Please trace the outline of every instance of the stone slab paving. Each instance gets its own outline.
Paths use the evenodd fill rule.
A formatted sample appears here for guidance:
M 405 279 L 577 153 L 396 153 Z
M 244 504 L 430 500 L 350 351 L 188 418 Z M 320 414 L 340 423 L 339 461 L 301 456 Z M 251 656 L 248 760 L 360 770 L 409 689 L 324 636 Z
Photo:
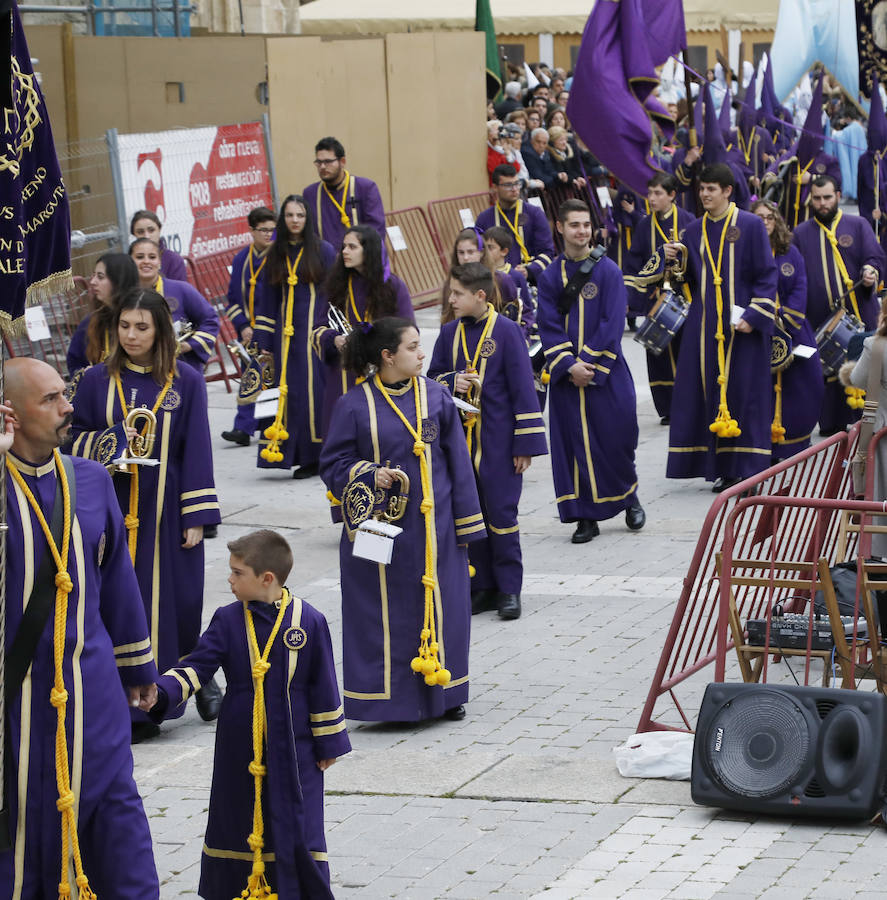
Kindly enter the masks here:
M 713 496 L 700 480 L 677 482 L 664 479 L 667 429 L 660 426 L 650 401 L 642 352 L 627 334 L 622 344 L 636 380 L 640 431 L 638 469 L 648 525 L 640 534 L 627 532 L 621 517 L 601 524 L 601 536 L 582 548 L 569 544 L 572 528 L 557 521 L 548 459 L 536 460 L 525 479 L 520 519 L 526 573 L 521 620 L 503 624 L 491 613 L 472 619 L 471 696 L 466 720 L 408 725 L 349 723 L 354 752 L 327 773 L 326 825 L 335 895 L 339 898 L 617 898 L 793 898 L 883 897 L 887 887 L 881 851 L 886 835 L 865 824 L 771 820 L 693 806 L 688 783 L 620 778 L 613 761 L 612 748 L 634 733 L 695 542 Z M 217 606 L 228 602 L 226 541 L 257 527 L 276 527 L 290 540 L 297 558 L 289 586 L 324 612 L 332 629 L 337 665 L 341 664 L 337 528 L 331 526 L 320 481 L 294 482 L 286 474 L 256 471 L 254 450 L 227 446 L 217 436 L 233 418 L 233 400 L 218 383 L 208 386 L 217 478 L 224 518 L 218 539 L 207 542 L 206 623 Z M 155 741 L 134 748 L 137 776 L 154 836 L 163 900 L 195 895 L 211 775 L 214 732 L 191 707 Z M 678 689 L 679 701 L 693 720 L 707 679 L 704 673 Z M 419 314 L 427 353 L 435 336 L 433 313 Z M 674 725 L 681 720 L 670 702 L 659 702 L 656 716 Z M 771 679 L 791 683 L 790 672 L 771 667 Z

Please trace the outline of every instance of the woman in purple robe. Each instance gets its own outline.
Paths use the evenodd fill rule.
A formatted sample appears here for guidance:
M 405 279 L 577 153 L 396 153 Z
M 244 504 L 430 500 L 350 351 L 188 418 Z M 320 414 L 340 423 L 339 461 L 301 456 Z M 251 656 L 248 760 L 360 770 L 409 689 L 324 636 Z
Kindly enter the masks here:
M 381 240 L 375 229 L 367 225 L 359 225 L 347 229 L 339 252 L 328 275 L 326 286 L 326 302 L 318 305 L 314 321 L 313 344 L 325 367 L 325 386 L 322 421 L 322 434 L 327 434 L 333 409 L 338 399 L 355 384 L 355 376 L 342 367 L 341 352 L 346 336 L 341 329 L 331 327 L 330 306 L 350 329 L 381 318 L 395 316 L 414 321 L 414 313 L 408 288 L 398 276 L 389 274 Z
M 161 236 L 162 225 L 158 216 L 153 212 L 146 210 L 139 210 L 132 216 L 130 231 L 134 238 L 147 238 L 155 242 L 161 250 L 160 267 L 160 274 L 171 280 L 187 282 L 187 269 L 183 257 L 168 248 L 165 241 Z
M 329 490 L 341 500 L 344 522 L 340 553 L 343 623 L 344 702 L 346 718 L 374 721 L 416 721 L 440 717 L 461 720 L 468 697 L 468 657 L 471 613 L 467 544 L 487 536 L 459 414 L 446 387 L 421 376 L 424 357 L 416 327 L 407 319 L 385 318 L 353 330 L 344 347 L 344 363 L 355 374 L 367 377 L 338 401 L 321 455 L 321 475 Z M 384 493 L 398 480 L 401 470 L 408 478 L 410 499 L 396 525 L 404 530 L 395 538 L 391 563 L 387 565 L 353 555 L 355 534 L 377 505 L 377 495 L 387 505 Z
M 127 475 L 112 467 L 116 493 L 126 520 L 129 547 L 146 611 L 155 658 L 160 672 L 170 668 L 195 647 L 200 633 L 204 574 L 203 526 L 220 523 L 219 506 L 214 483 L 205 386 L 202 377 L 190 367 L 176 363 L 176 340 L 166 303 L 160 294 L 135 288 L 122 298 L 114 320 L 118 343 L 106 361 L 85 371 L 76 390 L 72 454 L 97 460 L 108 467 L 122 455 L 144 422 L 126 423 L 129 412 L 144 406 L 156 416 L 155 438 L 146 455 L 157 464 L 131 465 Z M 140 714 L 134 714 L 134 736 L 140 740 L 159 731 Z
M 325 384 L 325 371 L 314 351 L 312 331 L 319 310 L 326 307 L 324 284 L 335 255 L 334 247 L 317 236 L 309 207 L 300 195 L 290 195 L 283 201 L 277 223 L 275 240 L 269 250 L 268 275 L 257 298 L 255 339 L 261 349 L 273 352 L 280 393 L 275 419 L 259 424 L 260 435 L 257 467 L 262 468 L 295 469 L 291 477 L 298 480 L 315 476 L 322 439 L 321 418 Z
M 130 254 L 137 266 L 140 286 L 147 291 L 155 291 L 166 299 L 172 318 L 177 344 L 177 352 L 181 360 L 202 374 L 205 365 L 214 350 L 219 330 L 218 314 L 202 295 L 187 282 L 164 277 L 161 273 L 161 250 L 157 243 L 148 238 L 138 238 L 130 246 Z
M 92 296 L 93 308 L 78 325 L 71 339 L 66 356 L 69 378 L 73 378 L 80 370 L 103 361 L 109 354 L 116 337 L 111 328 L 116 305 L 120 297 L 138 284 L 138 271 L 132 259 L 125 253 L 105 253 L 96 261 L 93 274 L 89 282 Z
M 772 425 L 772 459 L 776 461 L 789 457 L 807 448 L 818 419 L 824 390 L 820 357 L 818 351 L 805 358 L 799 355 L 792 356 L 789 366 L 774 373 L 774 417 Z M 767 231 L 778 271 L 776 306 L 776 322 L 789 339 L 788 350 L 801 347 L 816 348 L 815 334 L 806 316 L 807 300 L 807 283 L 805 263 L 799 251 L 791 242 L 791 235 L 776 205 L 770 201 L 758 200 L 750 210 L 761 219 Z

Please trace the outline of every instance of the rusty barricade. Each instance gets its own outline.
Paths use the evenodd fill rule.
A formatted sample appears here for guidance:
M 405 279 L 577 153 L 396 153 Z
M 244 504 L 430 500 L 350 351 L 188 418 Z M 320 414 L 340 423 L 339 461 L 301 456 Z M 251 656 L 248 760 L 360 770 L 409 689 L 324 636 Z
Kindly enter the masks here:
M 491 199 L 489 191 L 468 195 L 446 198 L 429 202 L 428 207 L 430 221 L 439 241 L 439 250 L 443 264 L 448 267 L 450 256 L 457 234 L 466 227 L 472 227 L 479 213 L 491 205 Z
M 774 594 L 775 584 L 789 581 L 779 563 L 789 561 L 800 564 L 815 589 L 820 559 L 827 568 L 853 557 L 858 535 L 847 533 L 847 517 L 860 512 L 854 500 L 849 464 L 860 429 L 856 426 L 848 433 L 839 433 L 729 489 L 715 499 L 705 519 L 640 718 L 638 731 L 674 728 L 693 729 L 675 690 L 680 687 L 701 694 L 700 681 L 723 680 L 729 656 L 735 645 L 729 624 L 729 611 L 734 613 L 734 622 L 745 622 L 749 617 L 768 616 L 777 602 L 787 601 L 786 610 L 808 611 L 809 592 L 781 588 Z M 738 560 L 748 562 L 747 570 L 770 571 L 769 586 L 735 583 L 754 580 L 736 577 Z M 653 718 L 657 703 L 666 694 L 672 699 L 678 717 Z M 809 674 L 809 661 L 805 661 L 804 676 Z
M 447 266 L 441 259 L 432 229 L 424 210 L 418 206 L 386 213 L 386 222 L 388 237 L 386 242 L 392 271 L 406 283 L 415 308 L 423 308 L 439 302 L 443 283 L 447 272 Z

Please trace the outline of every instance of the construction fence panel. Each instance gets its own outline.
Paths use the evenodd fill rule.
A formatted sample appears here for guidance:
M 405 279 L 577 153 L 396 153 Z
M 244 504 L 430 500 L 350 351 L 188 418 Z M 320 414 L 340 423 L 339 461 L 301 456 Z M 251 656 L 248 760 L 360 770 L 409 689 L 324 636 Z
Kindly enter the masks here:
M 442 285 L 447 273 L 447 268 L 439 256 L 433 233 L 424 210 L 418 206 L 386 213 L 387 239 L 386 243 L 392 271 L 405 282 L 410 293 L 414 307 L 421 308 L 432 305 L 440 300 Z
M 491 198 L 488 192 L 447 198 L 429 202 L 428 209 L 431 222 L 439 241 L 438 245 L 442 261 L 447 266 L 456 237 L 461 230 L 473 227 L 478 214 L 490 206 Z

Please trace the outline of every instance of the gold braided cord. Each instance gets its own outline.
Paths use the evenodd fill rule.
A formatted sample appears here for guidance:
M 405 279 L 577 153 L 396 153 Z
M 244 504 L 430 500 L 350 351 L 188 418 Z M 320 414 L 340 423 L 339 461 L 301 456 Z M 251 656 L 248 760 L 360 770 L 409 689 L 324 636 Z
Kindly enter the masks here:
M 422 488 L 422 498 L 420 509 L 424 517 L 425 535 L 425 570 L 421 579 L 424 589 L 424 617 L 417 656 L 409 663 L 413 672 L 424 675 L 425 682 L 428 686 L 449 684 L 452 674 L 440 665 L 434 602 L 436 560 L 434 549 L 432 512 L 434 508 L 432 487 L 426 454 L 426 445 L 422 438 L 422 416 L 419 380 L 416 376 L 411 379 L 414 392 L 416 423 L 415 429 L 393 401 L 377 373 L 374 377 L 374 384 L 387 403 L 404 425 L 414 440 L 413 453 L 418 458 Z
M 70 774 L 66 732 L 66 715 L 68 694 L 65 688 L 63 668 L 68 604 L 68 596 L 74 588 L 68 569 L 72 519 L 70 491 L 60 452 L 56 449 L 53 453 L 57 476 L 60 481 L 63 504 L 63 529 L 61 550 L 57 546 L 45 517 L 34 495 L 12 460 L 6 462 L 12 477 L 25 496 L 39 523 L 56 566 L 55 586 L 56 592 L 53 631 L 54 680 L 49 702 L 57 709 L 55 758 L 58 799 L 56 804 L 61 816 L 61 874 L 58 888 L 60 900 L 68 900 L 72 894 L 68 873 L 69 860 L 73 857 L 75 880 L 81 900 L 97 900 L 83 868 L 74 809 L 75 798 L 70 785 Z
M 124 519 L 128 537 L 128 545 L 131 561 L 135 563 L 139 522 L 138 514 L 139 496 L 139 472 L 138 465 L 133 465 L 131 474 L 128 512 Z M 164 386 L 158 396 L 152 409 L 152 413 L 156 416 L 161 404 L 173 384 L 174 373 L 170 373 Z M 122 411 L 123 420 L 125 421 L 130 412 L 124 397 L 121 380 L 119 374 L 114 376 L 115 385 Z
M 264 845 L 264 821 L 261 797 L 263 780 L 267 770 L 263 762 L 264 748 L 267 741 L 267 716 L 265 704 L 264 685 L 265 676 L 271 666 L 268 660 L 274 641 L 282 624 L 290 599 L 289 591 L 284 587 L 277 617 L 263 651 L 260 655 L 252 612 L 244 605 L 248 641 L 254 660 L 252 674 L 254 689 L 253 715 L 252 719 L 253 759 L 248 768 L 254 779 L 254 801 L 253 826 L 247 842 L 253 854 L 252 870 L 245 889 L 239 896 L 245 900 L 278 900 L 278 895 L 273 892 L 265 876 L 265 864 L 262 858 Z
M 522 263 L 526 264 L 531 261 L 531 257 L 520 232 L 519 222 L 522 209 L 523 201 L 519 199 L 516 203 L 514 225 L 510 220 L 497 199 L 496 206 L 497 213 L 501 215 L 510 231 L 512 232 L 519 247 Z
M 476 347 L 473 357 L 468 353 L 464 325 L 460 318 L 458 325 L 458 331 L 463 355 L 466 362 L 466 373 L 476 374 L 482 348 L 492 329 L 498 314 L 494 309 L 492 305 L 488 303 L 488 317 Z M 477 425 L 478 417 L 477 413 L 467 413 L 464 419 L 466 430 L 466 438 L 469 456 L 472 452 L 474 431 Z
M 784 443 L 785 439 L 786 431 L 782 423 L 782 370 L 780 369 L 776 374 L 774 382 L 774 416 L 771 426 L 771 441 L 776 444 Z M 778 321 L 781 306 L 778 294 L 775 295 L 775 310 L 776 318 Z
M 348 293 L 350 305 L 355 324 L 359 324 L 365 321 L 361 316 L 357 308 L 354 295 L 352 281 L 352 277 L 349 273 L 348 282 Z M 366 321 L 371 321 L 368 315 Z
M 717 320 L 716 333 L 719 397 L 718 413 L 715 420 L 709 427 L 710 431 L 722 438 L 738 437 L 742 433 L 737 421 L 730 416 L 727 400 L 727 380 L 725 343 L 726 339 L 723 322 L 724 304 L 721 269 L 727 232 L 737 217 L 737 209 L 735 204 L 731 202 L 725 215 L 719 243 L 717 264 L 713 257 L 707 231 L 707 223 L 711 220 L 707 211 L 703 217 L 702 230 L 705 251 L 713 273 L 713 282 L 715 287 L 716 313 Z
M 793 228 L 797 227 L 799 220 L 800 199 L 802 190 L 801 175 L 808 171 L 814 160 L 812 158 L 802 169 L 799 160 L 796 160 L 797 175 L 795 199 L 794 204 L 794 221 Z
M 833 252 L 833 258 L 838 275 L 851 301 L 853 312 L 857 319 L 862 320 L 855 291 L 851 289 L 854 283 L 850 276 L 843 258 L 840 252 L 836 231 L 837 227 L 843 216 L 843 211 L 839 209 L 836 214 L 830 226 L 825 225 L 817 219 L 815 220 L 820 229 L 824 232 Z
M 672 241 L 677 242 L 679 238 L 678 229 L 678 216 L 676 204 L 672 204 L 672 223 L 671 228 L 672 236 L 670 239 L 662 229 L 659 223 L 657 214 L 653 213 L 651 217 L 655 228 L 665 243 Z M 653 243 L 653 249 L 655 249 L 655 240 Z
M 744 140 L 741 127 L 736 127 L 738 144 L 745 160 L 747 167 L 750 163 L 751 151 L 753 147 L 753 143 L 752 138 L 754 134 L 754 127 L 750 133 L 748 140 Z
M 346 211 L 345 206 L 347 196 L 350 184 L 351 176 L 347 169 L 345 171 L 345 179 L 343 184 L 342 203 L 338 202 L 332 192 L 330 192 L 325 182 L 322 183 L 324 191 L 340 215 L 341 224 L 347 228 L 351 228 L 351 221 Z
M 248 308 L 250 327 L 255 329 L 255 289 L 258 278 L 267 261 L 267 254 L 263 257 L 258 269 L 254 269 L 253 255 L 254 245 L 251 245 L 248 254 L 248 263 L 250 275 L 249 281 Z
M 288 439 L 289 435 L 286 426 L 287 397 L 288 393 L 287 377 L 288 359 L 291 339 L 294 334 L 293 318 L 294 312 L 294 292 L 299 280 L 297 272 L 304 249 L 304 244 L 299 250 L 295 262 L 291 263 L 287 254 L 286 260 L 288 272 L 288 290 L 282 335 L 278 406 L 274 421 L 262 432 L 270 443 L 260 453 L 261 458 L 269 462 L 279 462 L 283 460 L 283 455 L 279 445 Z

